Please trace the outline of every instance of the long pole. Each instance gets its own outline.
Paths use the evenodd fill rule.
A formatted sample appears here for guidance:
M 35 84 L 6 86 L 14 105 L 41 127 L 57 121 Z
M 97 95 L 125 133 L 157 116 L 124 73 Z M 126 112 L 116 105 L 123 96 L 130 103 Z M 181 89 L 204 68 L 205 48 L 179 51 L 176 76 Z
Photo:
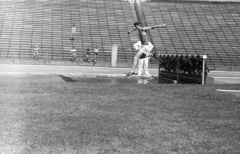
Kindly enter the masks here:
M 205 83 L 205 59 L 203 57 L 202 70 L 202 85 L 206 84 Z
M 177 83 L 179 83 L 179 64 L 180 66 L 179 58 L 177 56 Z
M 161 69 L 161 60 L 162 60 L 160 56 L 158 58 L 159 63 L 158 70 L 158 83 L 160 83 L 160 79 Z

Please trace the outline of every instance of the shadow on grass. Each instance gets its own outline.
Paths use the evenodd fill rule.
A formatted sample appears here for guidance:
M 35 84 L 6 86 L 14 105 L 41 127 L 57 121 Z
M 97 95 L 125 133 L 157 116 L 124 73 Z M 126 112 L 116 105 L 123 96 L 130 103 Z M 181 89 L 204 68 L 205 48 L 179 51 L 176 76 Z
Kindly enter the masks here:
M 77 82 L 71 78 L 67 76 L 60 75 L 61 78 L 66 82 Z

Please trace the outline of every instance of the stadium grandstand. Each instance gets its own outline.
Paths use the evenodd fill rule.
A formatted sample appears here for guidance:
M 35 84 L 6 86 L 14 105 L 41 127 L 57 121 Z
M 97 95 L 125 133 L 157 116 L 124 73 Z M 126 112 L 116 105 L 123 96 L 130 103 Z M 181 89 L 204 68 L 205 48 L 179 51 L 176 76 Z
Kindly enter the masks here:
M 227 66 L 240 66 L 240 1 L 232 0 L 211 1 L 199 0 L 97 0 L 10 0 L 0 0 L 0 59 L 3 63 L 6 59 L 33 60 L 33 50 L 35 45 L 39 45 L 39 58 L 43 60 L 67 62 L 69 59 L 70 51 L 73 45 L 77 50 L 77 61 L 83 62 L 87 47 L 92 48 L 97 45 L 100 49 L 98 61 L 107 62 L 111 61 L 111 52 L 113 43 L 118 45 L 118 63 L 132 63 L 134 54 L 132 46 L 138 39 L 137 33 L 133 33 L 129 36 L 127 31 L 132 28 L 135 21 L 140 21 L 146 26 L 167 23 L 167 29 L 154 29 L 148 34 L 151 41 L 155 46 L 154 50 L 159 53 L 170 54 L 185 54 L 189 55 L 204 54 L 208 55 L 207 64 L 214 67 Z M 72 25 L 76 26 L 75 40 L 71 42 L 71 30 Z M 157 63 L 157 61 L 151 61 L 152 64 Z

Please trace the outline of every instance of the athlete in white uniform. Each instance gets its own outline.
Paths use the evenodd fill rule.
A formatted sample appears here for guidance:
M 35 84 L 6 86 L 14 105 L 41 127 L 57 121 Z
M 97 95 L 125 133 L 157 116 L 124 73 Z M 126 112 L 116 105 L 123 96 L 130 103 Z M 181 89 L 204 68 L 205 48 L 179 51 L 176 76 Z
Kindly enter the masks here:
M 146 76 L 152 76 L 149 74 L 148 65 L 149 61 L 149 57 L 143 56 L 144 57 L 140 57 L 138 61 L 138 75 L 143 75 L 143 69 L 144 71 Z M 140 49 L 141 45 L 141 41 L 139 41 L 133 45 L 134 49 L 137 51 Z M 152 50 L 153 46 L 151 43 L 152 42 L 149 42 L 150 50 Z
M 127 72 L 127 76 L 130 76 L 134 74 L 134 71 L 138 62 L 138 61 L 141 56 L 146 56 L 147 58 L 150 54 L 150 50 L 151 52 L 152 48 L 149 41 L 147 37 L 147 30 L 158 28 L 163 28 L 167 25 L 166 24 L 160 25 L 150 26 L 146 27 L 142 27 L 140 22 L 135 22 L 134 25 L 135 27 L 127 32 L 130 34 L 132 31 L 137 30 L 138 30 L 139 35 L 141 43 L 141 47 L 137 53 L 136 54 L 134 58 L 133 66 L 132 70 L 128 73 Z

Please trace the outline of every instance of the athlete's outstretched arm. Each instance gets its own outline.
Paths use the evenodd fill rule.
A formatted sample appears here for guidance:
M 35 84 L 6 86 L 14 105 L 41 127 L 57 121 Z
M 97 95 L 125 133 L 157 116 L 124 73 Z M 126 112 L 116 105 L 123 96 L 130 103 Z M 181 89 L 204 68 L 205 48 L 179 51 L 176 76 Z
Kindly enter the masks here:
M 165 28 L 166 26 L 166 24 L 161 24 L 163 25 L 156 25 L 151 27 L 151 29 L 158 28 Z
M 129 29 L 128 34 L 129 34 L 133 31 L 137 29 L 135 28 L 134 28 L 130 30 Z
M 148 30 L 158 28 L 162 28 L 166 27 L 166 24 L 161 24 L 163 25 L 158 25 L 146 27 L 141 28 L 144 30 Z

